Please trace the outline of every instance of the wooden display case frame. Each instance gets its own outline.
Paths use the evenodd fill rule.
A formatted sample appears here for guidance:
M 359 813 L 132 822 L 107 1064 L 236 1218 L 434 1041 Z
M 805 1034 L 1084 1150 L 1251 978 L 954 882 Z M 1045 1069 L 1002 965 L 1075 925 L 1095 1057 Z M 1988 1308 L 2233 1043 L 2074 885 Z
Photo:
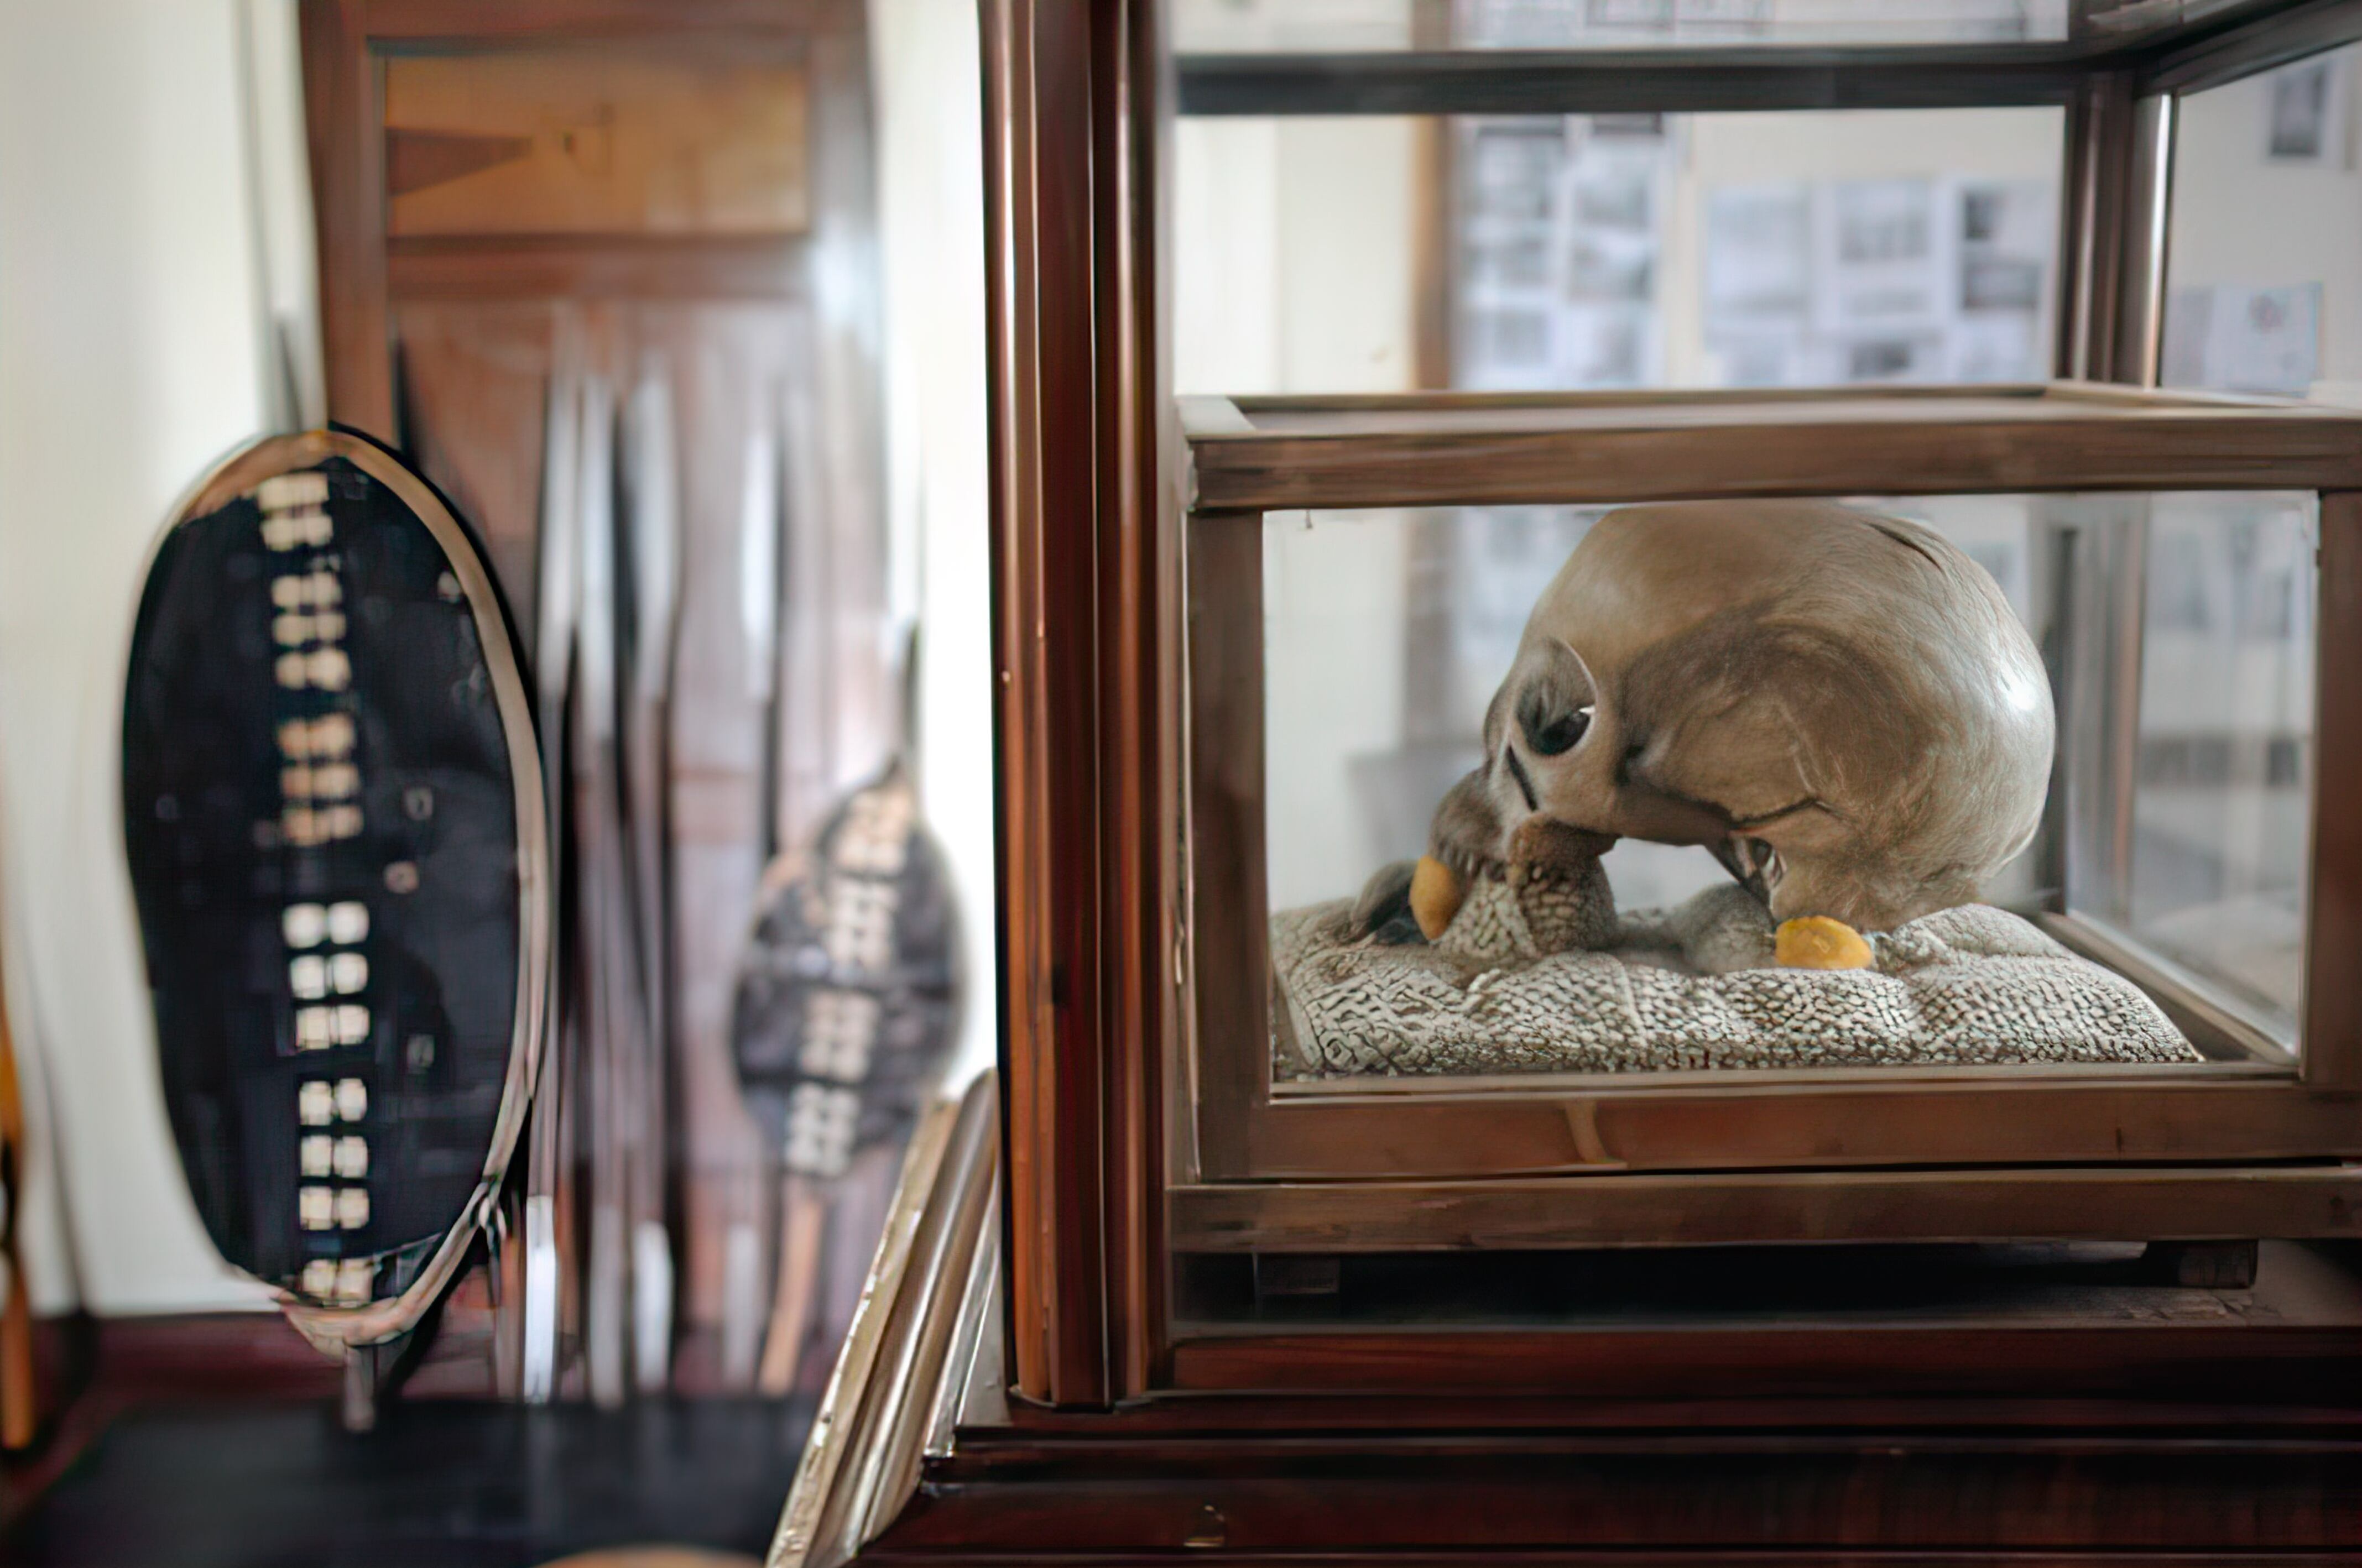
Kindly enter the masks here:
M 1193 503 L 1233 546 L 1289 484 L 1346 480 L 1308 438 L 1252 450 L 1276 405 L 1241 403 L 1235 444 L 1200 429 L 1194 470 L 1170 397 L 1162 218 L 1174 95 L 1208 112 L 1431 114 L 2057 103 L 2068 108 L 2057 374 L 2097 381 L 2153 382 L 2173 96 L 2362 37 L 2358 0 L 2261 0 L 2121 48 L 2075 4 L 2076 39 L 2065 50 L 1878 50 L 1771 48 L 1522 60 L 1435 51 L 1439 0 L 1413 0 L 1414 51 L 1401 56 L 1170 59 L 1158 0 L 983 0 L 998 706 L 1001 1055 L 997 1080 L 922 1136 L 772 1553 L 777 1568 L 874 1562 L 1304 1564 L 1926 1564 L 2345 1562 L 2362 1540 L 2362 1274 L 2348 1249 L 2265 1241 L 2253 1290 L 2058 1299 L 2029 1313 L 1766 1309 L 1734 1268 L 1725 1317 L 1418 1322 L 1176 1322 L 1168 1281 L 1175 1221 L 1214 1223 L 1210 1206 L 1300 1188 L 1305 1244 L 1330 1246 L 1432 1197 L 1353 1179 L 1208 1181 L 1190 1136 L 1194 966 L 1209 934 L 1193 914 L 1184 698 Z M 2158 1169 L 1747 1172 L 1724 1187 L 1865 1231 L 1896 1197 L 2070 1210 L 2112 1181 L 2171 1225 L 2186 1194 Z M 1722 1172 L 1623 1173 L 1465 1180 L 1471 1235 L 1529 1224 L 1536 1191 L 1626 1196 L 1615 1225 L 1645 1227 L 1708 1203 Z M 2353 429 L 2324 417 L 2312 480 L 2326 496 L 2323 610 L 2356 624 Z M 2313 951 L 2356 951 L 2356 828 L 2324 817 Z M 2353 1204 L 2340 1165 L 2172 1166 L 2192 1180 Z M 2314 1113 L 2355 1121 L 2351 1020 L 2315 1018 Z M 2183 414 L 2135 393 L 2130 417 L 2227 435 L 2226 461 L 2253 423 L 2219 404 Z M 2323 734 L 2321 775 L 2356 778 L 2357 726 Z M 1996 393 L 2017 408 L 2115 395 L 2079 388 Z M 2341 642 L 2323 674 L 2353 703 L 2356 649 Z M 1415 1119 L 1424 1095 L 1377 1109 Z
M 2362 996 L 2346 958 L 2362 944 L 2362 841 L 2341 809 L 2362 787 L 2362 414 L 2280 402 L 2059 384 L 1809 392 L 1185 400 L 1191 970 L 1194 1034 L 1168 1224 L 1176 1252 L 1333 1252 L 1862 1240 L 2171 1239 L 2356 1235 L 2362 1176 L 2338 1163 L 2362 1155 Z M 2314 857 L 2301 1059 L 2236 1028 L 2161 970 L 2119 960 L 2216 1059 L 2201 1064 L 1729 1071 L 1274 1084 L 1264 888 L 1263 535 L 1268 513 L 1415 506 L 1573 504 L 1747 497 L 2257 490 L 2317 491 L 2321 521 Z M 2072 943 L 2091 949 L 2064 911 L 2047 919 Z
M 1242 514 L 1329 497 L 1339 506 L 1576 497 L 1564 471 L 1540 491 L 1526 486 L 1573 447 L 1546 430 L 1512 434 L 1438 490 L 1406 483 L 1402 460 L 1429 436 L 1397 431 L 1388 468 L 1308 431 L 1307 422 L 1372 414 L 1348 399 L 1301 406 L 1284 437 L 1277 403 L 1233 404 L 1243 429 L 1186 436 L 1172 396 L 1165 221 L 1173 104 L 1226 66 L 1169 56 L 1157 0 L 983 0 L 998 785 L 1004 1373 L 1015 1402 L 1095 1408 L 1187 1388 L 1309 1388 L 1350 1361 L 1367 1389 L 1457 1386 L 1496 1361 L 1548 1387 L 1584 1383 L 1578 1349 L 1538 1354 L 1489 1331 L 1436 1328 L 1376 1363 L 1368 1335 L 1217 1331 L 1172 1317 L 1175 1251 L 1296 1250 L 1548 1240 L 2085 1231 L 2082 1215 L 2114 1208 L 2106 1232 L 2347 1233 L 2362 1188 L 2336 1151 L 2355 1146 L 2362 1067 L 2334 1042 L 2358 1037 L 2314 985 L 2309 1066 L 2266 1063 L 2220 1079 L 2146 1075 L 2014 1084 L 1672 1086 L 1643 1098 L 1591 1096 L 1588 1117 L 1519 1093 L 1387 1091 L 1332 1106 L 1277 1096 L 1256 1116 L 1293 1143 L 1198 1114 L 1198 1005 L 1214 933 L 1193 895 L 1193 783 L 1187 766 L 1188 571 L 1212 564 L 1195 540 L 1253 533 Z M 1754 49 L 1653 61 L 1663 110 L 2048 103 L 2066 111 L 2056 369 L 2075 389 L 1981 389 L 2016 414 L 1967 444 L 1931 420 L 1893 471 L 1823 467 L 1811 447 L 1764 442 L 1718 493 L 2308 487 L 2324 494 L 2323 617 L 2356 625 L 2352 493 L 2362 486 L 2352 418 L 2230 401 L 2154 397 L 2176 97 L 2362 36 L 2362 6 L 2271 6 L 2119 50 L 2095 35 L 2028 78 L 2025 51 Z M 1313 61 L 1336 113 L 1584 112 L 1631 107 L 1613 73 L 1413 54 L 1355 75 L 1355 61 Z M 2352 950 L 2362 911 L 2355 828 L 2325 819 L 2312 897 L 2315 955 Z M 1472 1132 L 1532 1151 L 1511 1169 L 1380 1180 L 1379 1139 L 1423 1139 L 1425 1153 L 1473 1146 Z M 1235 72 L 1271 90 L 1224 94 L 1218 113 L 1295 113 L 1285 71 Z M 1880 1146 L 1814 1154 L 1812 1127 L 1849 1139 L 1862 1093 L 1884 1098 Z M 2362 779 L 2362 723 L 2323 727 L 2320 776 Z M 1928 1140 L 1968 1120 L 1984 1130 L 1955 1171 L 1928 1171 Z M 2354 705 L 2356 649 L 2338 644 L 2322 671 L 2324 704 Z M 1776 1137 L 1780 1157 L 1700 1168 L 1694 1151 L 1718 1137 L 1733 1151 Z M 1600 470 L 1589 493 L 1628 501 L 1663 491 Z M 1388 418 L 1427 418 L 1415 398 Z

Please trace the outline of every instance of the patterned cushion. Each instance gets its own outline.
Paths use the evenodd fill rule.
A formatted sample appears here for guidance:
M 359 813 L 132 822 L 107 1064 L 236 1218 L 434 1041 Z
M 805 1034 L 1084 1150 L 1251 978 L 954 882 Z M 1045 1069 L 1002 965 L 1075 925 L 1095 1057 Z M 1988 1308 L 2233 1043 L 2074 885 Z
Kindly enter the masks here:
M 1769 929 L 1734 929 L 1734 901 L 1710 893 L 1678 910 L 1626 916 L 1618 951 L 1537 953 L 1514 900 L 1480 886 L 1436 945 L 1385 945 L 1348 939 L 1344 901 L 1284 911 L 1272 918 L 1276 1069 L 1282 1077 L 2087 1063 L 2195 1062 L 2202 1059 L 2148 998 L 2126 979 L 2074 955 L 2024 919 L 1986 905 L 1959 906 L 1871 937 L 1875 967 L 1846 971 L 1730 966 L 1734 951 L 1769 960 Z

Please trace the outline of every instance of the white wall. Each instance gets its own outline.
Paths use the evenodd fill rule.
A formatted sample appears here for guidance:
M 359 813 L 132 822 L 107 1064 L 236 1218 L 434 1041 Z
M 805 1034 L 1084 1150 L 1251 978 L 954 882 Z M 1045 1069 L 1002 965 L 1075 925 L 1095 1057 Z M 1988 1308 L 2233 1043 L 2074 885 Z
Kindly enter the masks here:
M 1183 392 L 1396 392 L 1414 385 L 1417 126 L 1401 118 L 1183 119 L 1176 127 L 1174 214 L 1175 387 Z M 1410 534 L 1394 514 L 1374 514 L 1363 525 L 1282 528 L 1265 536 L 1267 787 L 1272 821 L 1287 828 L 1271 836 L 1267 867 L 1273 907 L 1284 908 L 1352 890 L 1368 870 L 1362 815 L 1353 806 L 1352 759 L 1399 745 L 1403 734 L 1402 645 Z
M 151 1027 L 117 822 L 117 719 L 128 631 L 146 553 L 177 493 L 221 452 L 263 427 L 262 298 L 245 122 L 238 0 L 23 0 L 0 7 L 0 814 L 13 1019 L 36 1075 L 30 1274 L 45 1310 L 81 1299 L 104 1313 L 261 1305 L 261 1288 L 233 1277 L 204 1235 L 175 1160 L 153 1063 Z M 43 1202 L 61 1198 L 72 1225 L 71 1257 Z M 292 6 L 265 6 L 257 16 L 281 43 Z
M 1185 119 L 1177 124 L 1171 248 L 1175 259 L 1174 351 L 1176 391 L 1223 394 L 1404 390 L 1413 384 L 1417 127 L 1405 118 Z
M 1401 49 L 1409 41 L 1413 0 L 1173 0 L 1169 30 L 1175 50 L 1210 52 L 1286 50 L 1327 51 Z
M 922 808 L 951 864 L 963 924 L 968 1003 L 951 1084 L 955 1087 L 994 1061 L 996 1035 L 995 851 L 987 434 L 981 73 L 975 7 L 951 0 L 869 0 L 877 114 L 888 398 L 889 511 L 900 590 L 916 607 L 923 638 L 919 723 Z

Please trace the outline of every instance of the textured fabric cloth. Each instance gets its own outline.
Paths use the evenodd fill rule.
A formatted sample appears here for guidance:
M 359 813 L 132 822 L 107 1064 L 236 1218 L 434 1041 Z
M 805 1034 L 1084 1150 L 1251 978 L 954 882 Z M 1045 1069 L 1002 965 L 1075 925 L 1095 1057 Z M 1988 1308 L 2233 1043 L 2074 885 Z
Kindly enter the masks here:
M 1276 1068 L 1283 1077 L 1649 1071 L 1745 1068 L 2191 1062 L 2203 1059 L 2146 995 L 2125 979 L 2073 955 L 2023 919 L 1982 904 L 1949 909 L 1870 937 L 1875 967 L 1841 972 L 1737 966 L 1771 959 L 1769 920 L 1718 889 L 1675 910 L 1626 916 L 1619 951 L 1539 953 L 1521 909 L 1495 884 L 1476 888 L 1437 944 L 1386 945 L 1348 938 L 1343 901 L 1284 911 L 1272 918 Z

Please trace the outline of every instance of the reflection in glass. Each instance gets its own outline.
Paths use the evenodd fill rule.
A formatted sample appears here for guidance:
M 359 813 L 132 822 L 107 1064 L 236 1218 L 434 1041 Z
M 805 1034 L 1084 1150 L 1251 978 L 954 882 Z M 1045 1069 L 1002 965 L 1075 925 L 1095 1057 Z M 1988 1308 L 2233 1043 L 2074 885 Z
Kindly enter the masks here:
M 2179 26 L 2255 6 L 2257 0 L 1180 0 L 1174 9 L 1174 47 L 1184 54 L 1236 52 L 1352 52 L 1420 49 L 1592 50 L 1777 46 L 2036 45 L 2086 37 L 2127 44 Z
M 2147 578 L 2143 612 L 2129 886 L 2115 891 L 2131 934 L 2209 980 L 2292 1043 L 2301 991 L 2312 760 L 2315 519 L 2310 496 L 2160 496 L 2147 517 Z
M 2049 372 L 2063 119 L 2055 107 L 1670 115 L 1184 118 L 1175 132 L 1175 389 L 1186 393 L 1386 392 L 1440 386 L 1497 391 L 2039 380 Z
M 2353 239 L 2362 217 L 2362 174 L 2356 159 L 2355 89 L 2362 80 L 2362 48 L 2349 46 L 2179 100 L 2160 375 L 2165 386 L 2306 397 L 2345 403 L 2362 395 L 2362 342 L 2350 325 L 2362 317 L 2362 266 Z
M 2032 380 L 2043 374 L 2055 259 L 2057 121 L 2051 111 L 2010 109 L 1927 113 L 1465 117 L 1452 122 L 1448 272 L 1453 305 L 1453 385 L 1491 390 Z

